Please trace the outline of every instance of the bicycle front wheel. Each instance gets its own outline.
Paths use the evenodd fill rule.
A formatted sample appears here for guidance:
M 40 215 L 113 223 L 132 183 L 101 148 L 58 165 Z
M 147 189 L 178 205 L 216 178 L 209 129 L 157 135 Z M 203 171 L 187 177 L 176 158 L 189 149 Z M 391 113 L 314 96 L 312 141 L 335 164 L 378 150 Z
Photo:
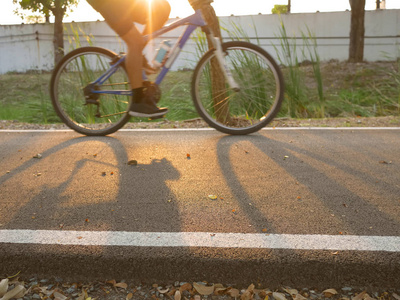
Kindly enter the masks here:
M 216 57 L 215 48 L 208 51 L 199 62 L 194 72 L 192 83 L 192 95 L 195 106 L 199 114 L 211 127 L 228 134 L 239 135 L 253 133 L 265 126 L 276 116 L 282 104 L 284 93 L 284 84 L 282 74 L 277 64 L 269 54 L 259 46 L 244 41 L 233 41 L 222 44 L 226 62 L 228 68 L 239 87 L 240 91 L 233 91 L 226 82 L 217 82 L 222 75 Z
M 130 91 L 130 86 L 127 75 L 122 63 L 113 74 L 100 86 L 92 86 L 91 89 L 105 93 L 88 94 L 88 86 L 91 84 L 107 71 L 115 61 L 117 54 L 104 48 L 96 47 L 83 47 L 72 51 L 65 56 L 55 68 L 51 78 L 50 91 L 53 106 L 58 115 L 64 123 L 72 129 L 82 134 L 93 136 L 100 136 L 110 134 L 118 130 L 128 121 L 130 117 L 127 112 L 131 99 L 129 95 L 112 94 L 113 91 Z

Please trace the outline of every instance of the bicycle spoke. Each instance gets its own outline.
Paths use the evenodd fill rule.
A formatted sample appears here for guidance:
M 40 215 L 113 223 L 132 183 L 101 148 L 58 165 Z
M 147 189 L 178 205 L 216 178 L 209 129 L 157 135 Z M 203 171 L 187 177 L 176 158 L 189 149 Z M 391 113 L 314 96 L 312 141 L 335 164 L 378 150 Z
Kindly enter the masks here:
M 204 56 L 195 71 L 194 79 L 192 88 L 195 104 L 201 116 L 213 127 L 224 132 L 234 134 L 244 134 L 256 131 L 266 125 L 274 116 L 278 112 L 283 96 L 283 80 L 279 69 L 273 59 L 266 54 L 265 51 L 251 44 L 239 41 L 226 43 L 226 63 L 235 81 L 239 85 L 240 91 L 234 92 L 226 83 L 224 88 L 217 91 L 213 88 L 212 70 L 214 57 L 214 53 L 210 52 Z
M 95 88 L 98 93 L 89 94 L 88 86 L 91 87 L 96 80 L 110 68 L 110 62 L 114 59 L 115 54 L 105 49 L 93 47 L 85 47 L 73 51 L 66 55 L 63 60 L 57 68 L 52 78 L 51 89 L 52 101 L 57 112 L 63 121 L 69 126 L 75 130 L 84 134 L 91 135 L 103 135 L 111 133 L 117 130 L 127 122 L 129 118 L 127 111 L 130 104 L 130 96 L 126 95 L 118 94 L 119 91 L 130 91 L 130 87 L 125 70 L 120 67 L 100 86 Z M 106 89 L 112 93 L 102 93 Z

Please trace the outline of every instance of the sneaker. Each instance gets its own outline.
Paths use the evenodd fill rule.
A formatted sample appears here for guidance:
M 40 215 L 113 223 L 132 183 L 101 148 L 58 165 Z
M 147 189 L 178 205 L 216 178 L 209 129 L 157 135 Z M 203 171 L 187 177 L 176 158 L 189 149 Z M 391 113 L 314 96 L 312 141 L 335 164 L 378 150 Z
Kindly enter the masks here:
M 156 119 L 161 117 L 168 113 L 168 108 L 158 108 L 152 96 L 148 95 L 147 96 L 142 87 L 141 89 L 134 90 L 132 101 L 130 108 L 129 115 L 136 117 L 144 117 Z
M 132 103 L 130 108 L 129 115 L 130 115 L 134 117 L 142 117 L 151 118 L 153 119 L 163 117 L 167 112 L 168 114 L 168 109 L 166 108 L 161 108 L 157 107 L 153 102 L 151 103 Z

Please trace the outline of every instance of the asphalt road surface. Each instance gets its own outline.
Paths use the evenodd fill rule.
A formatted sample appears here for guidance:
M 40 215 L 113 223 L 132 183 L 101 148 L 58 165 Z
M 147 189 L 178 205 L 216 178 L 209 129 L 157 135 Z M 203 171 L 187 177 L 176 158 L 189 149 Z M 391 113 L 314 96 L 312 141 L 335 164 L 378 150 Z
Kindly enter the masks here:
M 202 280 L 233 283 L 264 282 L 273 285 L 289 285 L 312 284 L 316 286 L 349 285 L 400 286 L 400 129 L 330 129 L 270 129 L 248 136 L 228 136 L 212 130 L 173 130 L 121 131 L 109 137 L 85 137 L 71 131 L 35 132 L 0 131 L 0 275 L 11 274 L 54 276 L 88 279 L 101 277 L 164 281 L 179 280 Z

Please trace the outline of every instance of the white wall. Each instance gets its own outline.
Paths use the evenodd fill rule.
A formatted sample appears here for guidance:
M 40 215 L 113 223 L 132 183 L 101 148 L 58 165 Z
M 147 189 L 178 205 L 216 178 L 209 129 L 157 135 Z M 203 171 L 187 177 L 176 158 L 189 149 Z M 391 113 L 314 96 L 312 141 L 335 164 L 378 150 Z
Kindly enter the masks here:
M 52 48 L 53 30 L 53 24 L 35 24 L 33 25 L 6 25 L 0 26 L 0 74 L 12 71 L 23 72 L 29 70 L 51 70 L 53 66 L 53 52 Z M 330 13 L 294 14 L 281 15 L 289 36 L 294 37 L 298 48 L 302 47 L 301 31 L 306 32 L 308 27 L 318 39 L 318 49 L 321 60 L 339 59 L 345 61 L 348 57 L 350 22 L 350 12 L 334 12 Z M 365 54 L 365 60 L 372 61 L 393 59 L 399 56 L 400 30 L 400 10 L 366 11 Z M 279 37 L 280 18 L 276 15 L 257 15 L 253 16 L 220 17 L 221 27 L 232 31 L 235 25 L 243 29 L 253 42 L 258 43 L 272 55 L 277 57 L 273 45 L 280 46 Z M 87 45 L 84 33 L 92 35 L 91 41 L 96 45 L 110 49 L 117 52 L 124 51 L 124 44 L 104 22 L 85 22 L 83 23 L 68 23 L 64 25 L 67 31 L 65 38 L 66 53 L 76 46 L 71 28 L 78 29 L 82 45 Z M 191 61 L 196 61 L 193 41 L 189 41 L 176 64 L 177 68 L 191 67 Z M 182 30 L 175 30 L 164 36 L 174 40 L 181 34 Z M 152 52 L 149 46 L 147 53 L 150 58 Z M 157 46 L 161 39 L 155 41 Z M 224 36 L 228 39 L 225 31 Z

